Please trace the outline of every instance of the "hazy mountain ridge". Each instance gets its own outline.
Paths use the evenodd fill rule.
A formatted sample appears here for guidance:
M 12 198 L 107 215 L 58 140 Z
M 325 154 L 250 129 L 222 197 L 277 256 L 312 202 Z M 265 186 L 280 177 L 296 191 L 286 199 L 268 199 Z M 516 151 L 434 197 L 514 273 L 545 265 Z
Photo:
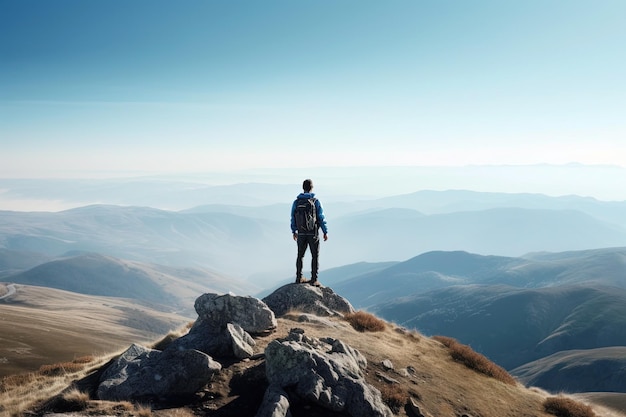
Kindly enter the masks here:
M 520 256 L 528 252 L 576 250 L 626 245 L 626 228 L 579 210 L 586 204 L 600 212 L 607 207 L 626 218 L 626 210 L 621 211 L 622 203 L 608 203 L 586 198 L 560 198 L 537 195 L 491 194 L 456 191 L 440 192 L 422 192 L 385 199 L 352 201 L 327 199 L 320 193 L 328 220 L 330 240 L 322 245 L 321 267 L 327 269 L 360 262 L 389 262 L 412 258 L 415 254 L 436 250 L 463 250 L 475 253 L 505 256 Z M 137 206 L 94 205 L 54 213 L 0 211 L 0 246 L 10 250 L 38 252 L 50 256 L 60 256 L 71 250 L 91 251 L 121 258 L 166 265 L 210 268 L 230 276 L 253 277 L 262 286 L 269 287 L 279 281 L 278 277 L 293 273 L 295 248 L 289 231 L 289 207 L 298 191 L 287 194 L 284 186 L 275 188 L 284 196 L 282 202 L 253 206 L 278 194 L 270 193 L 261 197 L 252 191 L 266 189 L 258 184 L 220 187 L 220 194 L 244 197 L 243 191 L 254 194 L 242 205 L 225 204 L 207 194 L 208 204 L 177 212 Z M 529 208 L 498 207 L 520 199 Z M 472 211 L 472 207 L 486 208 Z
M 0 248 L 0 278 L 34 267 L 50 260 L 50 257 L 39 253 L 33 252 L 17 251 Z
M 437 251 L 427 252 L 383 269 L 341 281 L 335 284 L 335 288 L 349 299 L 356 306 L 365 307 L 388 301 L 394 298 L 462 284 L 482 284 L 507 285 L 523 288 L 537 288 L 561 285 L 589 284 L 608 285 L 626 288 L 626 249 L 622 247 L 548 254 L 534 254 L 522 257 L 485 256 L 461 251 Z
M 254 261 L 258 270 L 269 266 L 268 260 L 277 247 L 289 245 L 289 241 L 279 242 L 275 230 L 278 226 L 270 221 L 263 221 L 222 213 L 204 213 L 184 214 L 142 207 L 90 206 L 56 213 L 30 213 L 0 212 L 0 245 L 13 250 L 30 250 L 57 257 L 71 250 L 89 251 L 122 258 L 167 265 L 199 267 L 230 271 L 233 275 L 249 273 L 253 269 L 244 261 L 246 254 Z
M 146 264 L 134 261 L 123 260 L 98 254 L 90 253 L 64 258 L 45 263 L 26 271 L 6 278 L 9 282 L 49 287 L 89 295 L 130 298 L 154 304 L 156 308 L 169 310 L 176 309 L 180 310 L 185 314 L 193 314 L 193 303 L 198 293 L 210 291 L 225 292 L 229 291 L 246 293 L 255 286 L 248 283 L 225 277 L 208 270 L 185 268 L 178 268 Z

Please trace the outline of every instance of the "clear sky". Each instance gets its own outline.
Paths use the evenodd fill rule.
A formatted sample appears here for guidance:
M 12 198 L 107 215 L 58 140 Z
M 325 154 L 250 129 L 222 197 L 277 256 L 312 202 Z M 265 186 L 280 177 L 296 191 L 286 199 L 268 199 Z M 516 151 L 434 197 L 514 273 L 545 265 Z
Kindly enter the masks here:
M 0 177 L 27 177 L 97 171 L 116 172 L 185 172 L 270 167 L 379 165 L 558 164 L 570 163 L 626 165 L 626 1 L 622 0 L 428 0 L 253 0 L 249 1 L 73 0 L 0 0 Z

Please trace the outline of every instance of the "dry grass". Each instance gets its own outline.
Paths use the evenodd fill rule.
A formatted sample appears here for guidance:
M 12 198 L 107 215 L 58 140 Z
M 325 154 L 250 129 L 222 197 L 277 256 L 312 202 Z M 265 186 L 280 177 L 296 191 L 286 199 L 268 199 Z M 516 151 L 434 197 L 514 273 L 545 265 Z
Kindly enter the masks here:
M 380 319 L 374 315 L 363 311 L 358 311 L 354 313 L 345 314 L 344 319 L 350 323 L 354 329 L 360 332 L 378 332 L 382 331 L 386 329 L 386 322 Z
M 77 358 L 75 361 L 41 367 L 40 371 L 19 375 L 10 375 L 0 380 L 0 403 L 2 407 L 0 411 L 0 416 L 20 416 L 37 404 L 50 399 L 59 394 L 70 386 L 72 381 L 82 378 L 106 363 L 113 355 L 108 356 L 94 357 L 93 356 Z M 74 393 L 70 390 L 68 399 L 75 405 L 85 400 L 84 396 Z
M 380 387 L 381 396 L 383 400 L 395 414 L 398 414 L 401 409 L 407 402 L 408 397 L 406 392 L 397 384 L 388 384 Z
M 137 417 L 152 417 L 152 409 L 148 406 L 140 405 L 136 407 L 136 413 Z
M 66 392 L 61 396 L 61 400 L 64 411 L 81 411 L 86 409 L 88 405 L 90 398 L 88 394 L 77 389 L 73 388 Z
M 434 336 L 433 339 L 438 341 L 448 348 L 453 359 L 463 364 L 469 368 L 507 384 L 515 386 L 517 382 L 506 370 L 491 361 L 483 355 L 476 352 L 467 345 L 464 345 L 452 338 L 444 336 Z
M 596 417 L 596 415 L 592 409 L 592 408 L 582 403 L 567 397 L 560 396 L 556 397 L 550 397 L 546 399 L 543 405 L 547 412 L 558 417 Z
M 139 306 L 130 300 L 82 295 L 44 287 L 20 286 L 16 294 L 0 302 L 0 335 L 2 335 L 2 357 L 4 361 L 0 369 L 0 377 L 36 371 L 43 365 L 72 361 L 76 357 L 93 354 L 98 355 L 123 349 L 133 343 L 149 343 L 173 328 L 177 328 L 187 323 L 189 319 L 176 314 L 160 312 Z M 163 323 L 162 331 L 160 326 L 134 327 L 139 324 L 132 319 L 138 314 L 137 309 L 143 318 L 148 314 L 156 320 L 151 324 Z
M 188 333 L 188 332 L 191 327 L 193 323 L 187 325 L 180 329 L 171 331 L 166 335 L 162 338 L 151 345 L 150 348 L 158 350 L 163 351 L 170 343 Z

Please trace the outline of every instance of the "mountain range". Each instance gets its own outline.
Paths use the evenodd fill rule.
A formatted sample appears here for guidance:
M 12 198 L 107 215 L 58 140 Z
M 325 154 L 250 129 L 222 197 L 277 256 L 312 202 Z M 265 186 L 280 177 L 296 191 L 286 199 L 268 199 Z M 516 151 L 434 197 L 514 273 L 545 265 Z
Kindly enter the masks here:
M 601 386 L 595 373 L 610 366 L 619 377 L 622 367 L 611 348 L 625 347 L 626 302 L 626 202 L 605 202 L 576 196 L 556 197 L 528 194 L 423 191 L 416 193 L 379 199 L 323 201 L 331 233 L 328 241 L 322 243 L 320 280 L 359 308 L 368 310 L 385 319 L 427 334 L 453 336 L 516 374 L 525 382 L 549 388 L 555 369 L 578 369 L 576 390 L 586 392 Z M 94 296 L 132 299 L 155 312 L 177 313 L 183 318 L 192 314 L 192 300 L 203 292 L 258 294 L 292 280 L 296 250 L 288 226 L 290 200 L 265 204 L 267 196 L 287 188 L 269 188 L 261 206 L 257 197 L 246 199 L 237 193 L 254 189 L 250 186 L 220 188 L 221 200 L 179 211 L 133 206 L 96 205 L 56 212 L 22 212 L 0 211 L 0 281 L 26 286 L 46 287 Z
M 325 269 L 361 262 L 389 262 L 402 261 L 421 253 L 432 251 L 465 251 L 478 254 L 517 257 L 533 252 L 548 251 L 552 252 L 626 246 L 626 202 L 606 202 L 580 197 L 552 197 L 528 194 L 498 194 L 457 191 L 433 192 L 423 191 L 402 196 L 365 200 L 323 201 L 329 225 L 329 240 L 323 243 L 321 251 L 321 267 Z M 289 208 L 295 194 L 279 203 L 255 206 L 256 199 L 252 198 L 244 205 L 213 203 L 178 211 L 132 206 L 94 205 L 58 212 L 20 212 L 0 211 L 0 246 L 6 250 L 36 253 L 50 257 L 60 257 L 71 251 L 94 252 L 119 258 L 164 265 L 207 268 L 223 275 L 252 280 L 256 286 L 268 288 L 295 272 L 295 246 L 289 230 Z M 240 189 L 224 187 L 221 193 L 239 195 Z

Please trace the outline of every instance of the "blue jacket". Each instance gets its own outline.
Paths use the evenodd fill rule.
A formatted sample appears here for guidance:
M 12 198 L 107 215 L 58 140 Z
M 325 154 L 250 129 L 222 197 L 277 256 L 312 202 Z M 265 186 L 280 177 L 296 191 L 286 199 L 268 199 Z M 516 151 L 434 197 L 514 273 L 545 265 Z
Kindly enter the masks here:
M 302 198 L 314 198 L 316 194 L 312 193 L 300 193 L 294 201 L 292 205 L 291 212 L 291 227 L 292 233 L 297 233 L 297 228 L 295 218 L 295 211 L 297 204 L 297 199 Z M 323 208 L 320 201 L 316 199 L 315 201 L 317 221 L 321 228 L 324 234 L 328 234 L 327 226 L 324 214 Z

